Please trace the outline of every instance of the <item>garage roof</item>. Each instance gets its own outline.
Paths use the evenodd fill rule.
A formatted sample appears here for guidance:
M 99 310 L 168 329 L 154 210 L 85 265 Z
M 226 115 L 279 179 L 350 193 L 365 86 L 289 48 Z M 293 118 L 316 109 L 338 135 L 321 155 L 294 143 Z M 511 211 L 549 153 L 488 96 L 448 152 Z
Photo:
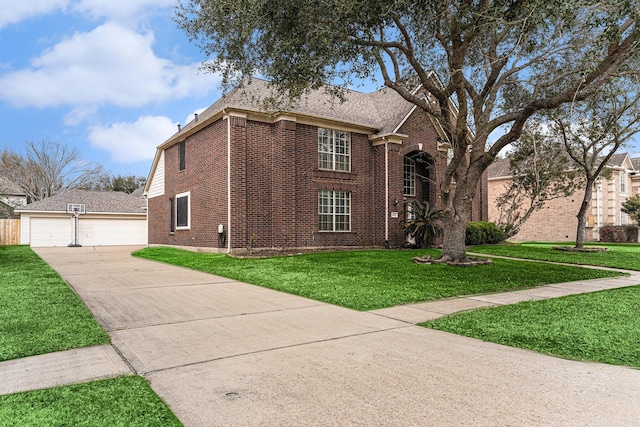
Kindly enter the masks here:
M 76 189 L 15 209 L 16 212 L 66 212 L 68 203 L 81 204 L 85 204 L 86 213 L 103 213 L 142 214 L 146 213 L 146 201 L 145 199 L 121 192 L 107 191 L 96 191 Z

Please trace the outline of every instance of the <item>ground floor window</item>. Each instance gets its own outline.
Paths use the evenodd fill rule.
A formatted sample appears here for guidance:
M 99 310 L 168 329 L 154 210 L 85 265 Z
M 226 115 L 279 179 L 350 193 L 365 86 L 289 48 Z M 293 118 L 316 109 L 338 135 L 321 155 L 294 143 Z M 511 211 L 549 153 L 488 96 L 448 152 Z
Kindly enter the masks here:
M 190 193 L 189 192 L 176 195 L 176 223 L 177 229 L 190 229 Z
M 319 190 L 318 197 L 319 231 L 333 231 L 346 232 L 350 231 L 350 207 L 351 195 L 349 191 L 331 190 Z

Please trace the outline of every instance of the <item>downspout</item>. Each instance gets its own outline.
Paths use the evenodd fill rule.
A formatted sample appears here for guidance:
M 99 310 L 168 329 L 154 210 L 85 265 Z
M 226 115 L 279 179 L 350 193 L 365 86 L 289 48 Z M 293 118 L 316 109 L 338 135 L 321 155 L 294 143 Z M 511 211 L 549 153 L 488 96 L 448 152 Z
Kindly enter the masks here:
M 388 144 L 386 138 L 384 138 L 385 144 L 384 142 L 385 150 L 385 246 L 388 246 L 389 236 L 389 170 L 388 165 L 389 167 Z
M 227 114 L 227 195 L 228 193 L 227 208 L 228 221 L 227 228 L 227 254 L 231 253 L 232 244 L 231 241 L 231 200 L 232 202 L 231 195 L 231 136 L 230 115 Z
M 600 228 L 601 216 L 600 212 L 601 208 L 601 183 L 597 181 L 596 186 L 596 193 L 597 191 L 596 198 L 596 224 L 598 236 L 598 241 L 600 241 Z

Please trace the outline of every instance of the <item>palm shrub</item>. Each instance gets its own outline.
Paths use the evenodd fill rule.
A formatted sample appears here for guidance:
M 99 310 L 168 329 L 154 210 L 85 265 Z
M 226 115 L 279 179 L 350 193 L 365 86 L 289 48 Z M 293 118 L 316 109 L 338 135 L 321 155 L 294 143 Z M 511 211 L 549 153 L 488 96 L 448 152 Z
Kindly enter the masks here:
M 410 236 L 414 238 L 416 246 L 422 248 L 430 246 L 434 242 L 435 238 L 442 234 L 442 221 L 443 215 L 441 210 L 433 209 L 426 200 L 423 204 L 417 200 L 409 203 L 409 210 L 404 212 L 405 219 L 400 224 L 403 231 L 406 236 Z

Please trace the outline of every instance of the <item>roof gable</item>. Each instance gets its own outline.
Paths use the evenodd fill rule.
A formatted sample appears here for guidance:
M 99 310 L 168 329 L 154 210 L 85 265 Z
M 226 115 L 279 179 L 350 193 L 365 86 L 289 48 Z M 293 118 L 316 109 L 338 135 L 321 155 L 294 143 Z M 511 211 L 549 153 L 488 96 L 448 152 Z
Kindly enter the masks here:
M 627 169 L 632 169 L 633 165 L 627 153 L 617 153 L 612 155 L 608 163 L 608 166 L 617 167 Z

